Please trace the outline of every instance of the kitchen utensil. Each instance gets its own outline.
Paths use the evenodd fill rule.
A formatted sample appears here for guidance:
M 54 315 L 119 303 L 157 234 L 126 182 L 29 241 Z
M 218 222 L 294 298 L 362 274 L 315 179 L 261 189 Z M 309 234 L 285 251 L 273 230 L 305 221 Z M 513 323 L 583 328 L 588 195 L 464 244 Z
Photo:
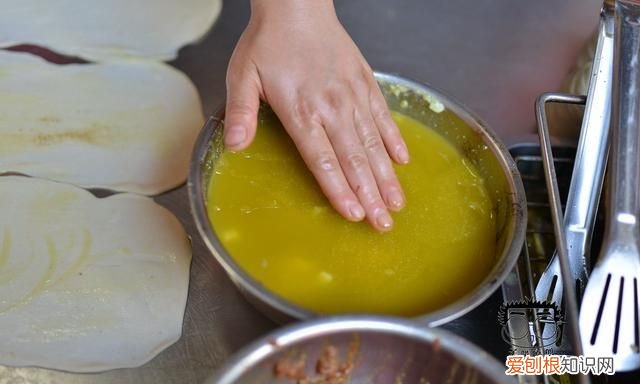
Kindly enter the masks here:
M 588 356 L 613 356 L 615 369 L 620 372 L 640 368 L 640 324 L 639 320 L 640 266 L 640 243 L 638 223 L 640 209 L 638 189 L 640 178 L 640 98 L 638 94 L 640 90 L 640 0 L 618 0 L 615 7 L 614 58 L 612 105 L 611 113 L 612 147 L 609 178 L 607 228 L 600 257 L 592 273 L 584 295 L 580 316 L 580 326 L 584 352 Z
M 553 231 L 556 242 L 557 254 L 560 265 L 561 276 L 564 281 L 571 281 L 570 262 L 568 257 L 567 244 L 563 229 L 563 217 L 559 189 L 552 151 L 550 135 L 545 110 L 546 103 L 551 102 L 570 104 L 578 104 L 585 103 L 586 98 L 582 96 L 559 94 L 543 94 L 536 100 L 536 112 L 543 164 L 545 172 L 545 180 L 549 198 L 550 211 L 553 225 Z M 563 292 L 565 301 L 567 325 L 571 334 L 580 335 L 578 324 L 578 304 L 575 290 L 566 288 Z M 572 354 L 582 355 L 581 338 L 572 338 Z M 581 384 L 590 384 L 589 375 L 579 374 L 579 380 Z
M 377 73 L 376 77 L 391 109 L 398 110 L 436 130 L 464 155 L 475 167 L 484 179 L 493 204 L 497 224 L 495 265 L 479 286 L 465 296 L 436 311 L 419 316 L 419 320 L 432 325 L 439 325 L 463 315 L 481 303 L 497 289 L 516 262 L 523 243 L 526 220 L 526 209 L 522 184 L 515 165 L 508 152 L 491 131 L 465 109 L 433 89 L 393 75 Z M 209 119 L 198 139 L 194 151 L 188 185 L 192 211 L 199 231 L 209 249 L 247 298 L 260 310 L 276 321 L 283 322 L 292 318 L 303 319 L 316 315 L 283 299 L 267 290 L 240 267 L 222 246 L 208 219 L 205 203 L 206 187 L 218 154 L 222 151 L 222 116 L 220 112 L 216 117 Z
M 567 310 L 563 298 L 563 289 L 574 289 L 579 303 L 588 278 L 587 268 L 589 264 L 592 235 L 603 181 L 608 149 L 608 139 L 610 112 L 611 83 L 613 60 L 613 10 L 605 5 L 602 10 L 597 44 L 580 136 L 565 211 L 563 230 L 566 239 L 571 279 L 567 284 L 561 279 L 560 261 L 555 251 L 546 269 L 540 277 L 535 290 L 536 300 L 552 302 L 558 305 L 563 313 Z M 550 349 L 557 353 L 570 353 L 569 338 L 574 336 L 566 331 L 559 340 L 555 333 L 555 327 L 544 327 L 542 337 L 545 349 Z

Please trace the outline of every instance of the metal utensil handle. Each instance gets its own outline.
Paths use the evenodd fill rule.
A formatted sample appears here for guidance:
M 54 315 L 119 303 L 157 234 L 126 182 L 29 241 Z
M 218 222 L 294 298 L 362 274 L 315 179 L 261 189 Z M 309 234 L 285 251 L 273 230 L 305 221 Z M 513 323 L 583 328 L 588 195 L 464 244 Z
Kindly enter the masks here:
M 638 136 L 640 128 L 640 49 L 640 0 L 618 0 L 616 4 L 615 31 L 614 79 L 613 83 L 611 128 L 612 132 L 611 184 L 611 189 L 609 197 L 609 212 L 608 216 L 609 234 L 626 237 L 634 235 L 640 205 L 638 201 L 639 196 L 638 189 L 640 178 L 640 141 Z
M 549 198 L 557 251 L 563 281 L 571 281 L 571 277 L 566 238 L 563 231 L 563 217 L 561 201 L 553 159 L 550 136 L 545 109 L 546 102 L 552 102 L 576 104 L 585 103 L 586 97 L 555 93 L 547 93 L 540 96 L 536 102 L 536 115 L 538 122 L 538 129 L 541 145 L 541 150 L 546 182 Z M 578 304 L 575 290 L 565 288 L 564 295 L 566 304 L 567 324 L 574 335 L 579 335 L 578 314 Z M 572 341 L 573 352 L 577 355 L 583 355 L 583 350 L 580 338 L 575 337 Z M 585 375 L 581 375 L 581 384 L 589 383 L 590 379 Z
M 602 10 L 597 47 L 595 52 L 592 72 L 576 156 L 566 206 L 564 222 L 566 232 L 577 232 L 580 237 L 590 235 L 595 221 L 607 160 L 611 100 L 611 87 L 613 60 L 613 9 L 605 4 Z M 588 245 L 588 240 L 584 239 L 583 243 Z

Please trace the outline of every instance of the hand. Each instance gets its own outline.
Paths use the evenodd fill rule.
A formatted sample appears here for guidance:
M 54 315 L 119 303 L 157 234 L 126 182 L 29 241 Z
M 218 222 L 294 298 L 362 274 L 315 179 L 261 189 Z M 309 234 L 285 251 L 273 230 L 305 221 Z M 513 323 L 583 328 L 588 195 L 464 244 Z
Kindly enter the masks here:
M 370 67 L 338 20 L 331 0 L 253 0 L 251 20 L 240 39 L 230 60 L 227 76 L 227 98 L 224 141 L 227 148 L 237 151 L 246 148 L 255 136 L 260 98 L 268 103 L 280 119 L 324 193 L 337 211 L 349 220 L 359 221 L 366 217 L 373 227 L 381 231 L 391 230 L 393 222 L 388 210 L 399 210 L 405 205 L 405 199 L 390 159 L 403 164 L 409 161 L 408 150 L 390 113 Z

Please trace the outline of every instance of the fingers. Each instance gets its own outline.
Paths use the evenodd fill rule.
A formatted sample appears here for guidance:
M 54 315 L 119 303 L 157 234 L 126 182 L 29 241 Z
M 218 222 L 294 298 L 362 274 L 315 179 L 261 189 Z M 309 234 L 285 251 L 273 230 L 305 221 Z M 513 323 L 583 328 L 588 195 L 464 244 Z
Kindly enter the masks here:
M 284 125 L 290 128 L 289 133 L 297 147 L 303 159 L 319 184 L 323 192 L 335 209 L 344 217 L 352 221 L 361 221 L 365 216 L 365 211 L 347 182 L 335 153 L 322 125 L 316 119 L 306 119 L 304 123 L 299 119 L 289 117 Z
M 233 71 L 230 64 L 227 76 L 227 98 L 225 116 L 224 143 L 227 148 L 233 150 L 241 150 L 247 147 L 255 137 L 257 122 L 257 118 L 260 102 L 260 84 L 257 78 L 257 74 L 252 71 Z
M 365 80 L 352 88 L 343 87 L 327 92 L 320 98 L 299 93 L 294 103 L 294 108 L 288 108 L 284 105 L 272 105 L 280 117 L 306 163 L 331 203 L 339 213 L 351 220 L 357 221 L 365 217 L 373 227 L 381 231 L 390 230 L 394 223 L 388 209 L 398 211 L 405 205 L 405 197 L 396 175 L 388 149 L 396 149 L 394 160 L 404 163 L 409 160 L 405 144 L 382 99 L 382 112 L 376 109 L 377 115 L 372 110 L 371 98 L 361 97 L 379 92 L 375 96 L 382 98 L 379 88 L 369 89 Z
M 369 149 L 365 147 L 354 123 L 353 110 L 341 108 L 334 118 L 325 119 L 325 129 L 349 184 L 363 206 L 369 223 L 375 228 L 381 231 L 387 231 L 391 229 L 393 221 L 382 198 L 380 189 L 372 169 L 371 156 L 375 157 L 375 166 L 379 167 L 377 154 L 373 155 L 372 151 L 379 150 L 382 144 L 379 136 L 369 135 L 371 131 L 375 131 L 375 127 L 366 128 Z M 386 157 L 386 152 L 382 155 Z
M 405 198 L 386 149 L 379 129 L 367 107 L 362 107 L 354 111 L 353 123 L 357 134 L 367 156 L 369 165 L 374 177 L 379 191 L 387 207 L 392 210 L 397 211 L 403 208 L 405 203 Z
M 370 110 L 383 141 L 387 152 L 396 163 L 401 164 L 405 164 L 409 162 L 409 153 L 405 142 L 401 135 L 398 127 L 393 120 L 390 114 L 388 107 L 380 89 L 372 75 L 369 83 L 370 91 L 369 104 Z

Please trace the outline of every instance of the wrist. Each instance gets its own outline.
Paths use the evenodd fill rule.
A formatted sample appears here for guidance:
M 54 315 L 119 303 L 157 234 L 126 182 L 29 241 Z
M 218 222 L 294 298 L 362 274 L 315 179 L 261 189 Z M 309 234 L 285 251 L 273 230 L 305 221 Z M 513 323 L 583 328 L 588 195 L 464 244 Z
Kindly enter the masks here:
M 303 18 L 316 18 L 325 15 L 335 15 L 335 10 L 333 0 L 251 0 L 251 12 L 252 18 L 276 18 L 280 19 Z

